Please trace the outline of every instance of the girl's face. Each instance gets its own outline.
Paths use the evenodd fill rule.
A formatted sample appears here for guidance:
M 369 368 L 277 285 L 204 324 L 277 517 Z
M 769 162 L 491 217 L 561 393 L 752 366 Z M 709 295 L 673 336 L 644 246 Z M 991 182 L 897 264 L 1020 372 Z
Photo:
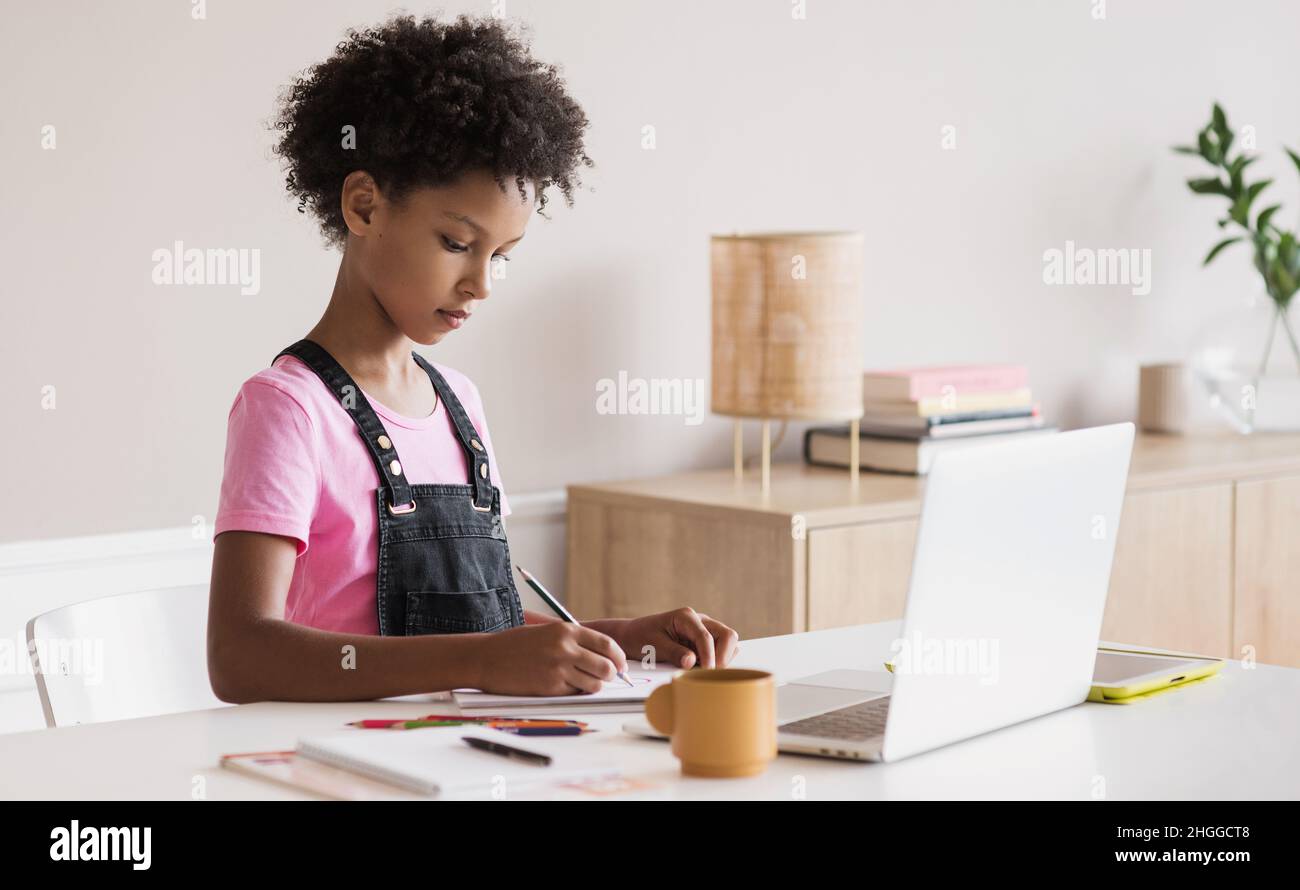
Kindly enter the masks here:
M 493 265 L 508 263 L 503 257 L 519 242 L 534 211 L 535 191 L 530 182 L 522 199 L 512 179 L 507 178 L 504 192 L 487 171 L 473 171 L 447 187 L 414 189 L 398 203 L 387 199 L 364 174 L 350 176 L 343 191 L 344 214 L 350 228 L 347 250 L 356 260 L 356 269 L 396 328 L 416 343 L 430 346 L 468 322 L 479 301 L 488 298 L 493 284 Z

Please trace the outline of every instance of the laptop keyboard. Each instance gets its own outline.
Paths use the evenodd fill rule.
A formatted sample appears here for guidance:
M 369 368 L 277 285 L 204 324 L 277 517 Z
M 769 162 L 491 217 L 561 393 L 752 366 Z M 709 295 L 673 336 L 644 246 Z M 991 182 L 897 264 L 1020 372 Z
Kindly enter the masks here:
M 779 731 L 815 737 L 848 741 L 863 741 L 883 735 L 890 699 L 888 695 L 822 714 L 781 725 Z

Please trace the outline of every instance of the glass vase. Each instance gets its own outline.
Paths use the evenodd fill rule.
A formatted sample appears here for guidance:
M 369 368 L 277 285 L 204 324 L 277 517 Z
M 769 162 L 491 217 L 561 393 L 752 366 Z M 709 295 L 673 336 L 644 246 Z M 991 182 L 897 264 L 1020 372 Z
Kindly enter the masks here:
M 1261 291 L 1208 322 L 1198 337 L 1189 361 L 1196 384 L 1217 414 L 1242 435 L 1260 431 L 1300 431 L 1300 330 L 1295 311 L 1278 303 Z

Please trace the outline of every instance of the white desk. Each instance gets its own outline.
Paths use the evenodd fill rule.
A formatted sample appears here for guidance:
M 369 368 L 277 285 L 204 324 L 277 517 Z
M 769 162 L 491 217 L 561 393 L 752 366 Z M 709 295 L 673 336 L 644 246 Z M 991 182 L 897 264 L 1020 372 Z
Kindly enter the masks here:
M 685 779 L 665 742 L 628 737 L 619 728 L 635 714 L 581 716 L 601 731 L 569 741 L 615 754 L 626 770 L 659 786 L 637 796 L 675 799 L 792 798 L 801 787 L 808 799 L 1021 798 L 1090 799 L 1103 787 L 1106 799 L 1217 799 L 1300 798 L 1300 669 L 1260 665 L 1251 670 L 1231 661 L 1217 678 L 1124 707 L 1089 703 L 890 765 L 780 755 L 764 776 L 738 780 Z M 267 703 L 0 736 L 0 797 L 32 799 L 190 799 L 198 776 L 203 776 L 207 799 L 294 799 L 308 796 L 218 768 L 222 753 L 293 749 L 299 736 L 333 731 L 360 717 L 417 716 L 432 710 L 409 699 L 367 703 Z M 898 632 L 898 621 L 744 642 L 734 665 L 772 670 L 780 681 L 839 667 L 877 670 Z

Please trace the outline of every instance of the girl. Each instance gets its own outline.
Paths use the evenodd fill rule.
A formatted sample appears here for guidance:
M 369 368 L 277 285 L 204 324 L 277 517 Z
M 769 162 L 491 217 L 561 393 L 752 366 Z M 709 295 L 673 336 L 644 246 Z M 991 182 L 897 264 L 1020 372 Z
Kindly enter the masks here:
M 284 95 L 276 124 L 290 192 L 318 219 L 328 241 L 343 251 L 331 299 L 316 327 L 243 385 L 230 412 L 210 596 L 208 660 L 213 691 L 225 701 L 369 699 L 463 687 L 513 694 L 564 694 L 597 690 L 651 645 L 658 659 L 687 668 L 725 666 L 736 653 L 737 634 L 725 624 L 687 608 L 641 618 L 593 620 L 577 625 L 522 610 L 501 518 L 509 514 L 478 390 L 466 376 L 412 352 L 412 342 L 431 346 L 464 327 L 490 293 L 493 270 L 523 238 L 530 215 L 545 208 L 547 187 L 557 185 L 571 206 L 578 164 L 592 166 L 581 143 L 587 117 L 565 91 L 556 69 L 533 60 L 526 45 L 493 19 L 461 17 L 452 24 L 404 16 L 347 37 L 328 60 L 304 73 Z

